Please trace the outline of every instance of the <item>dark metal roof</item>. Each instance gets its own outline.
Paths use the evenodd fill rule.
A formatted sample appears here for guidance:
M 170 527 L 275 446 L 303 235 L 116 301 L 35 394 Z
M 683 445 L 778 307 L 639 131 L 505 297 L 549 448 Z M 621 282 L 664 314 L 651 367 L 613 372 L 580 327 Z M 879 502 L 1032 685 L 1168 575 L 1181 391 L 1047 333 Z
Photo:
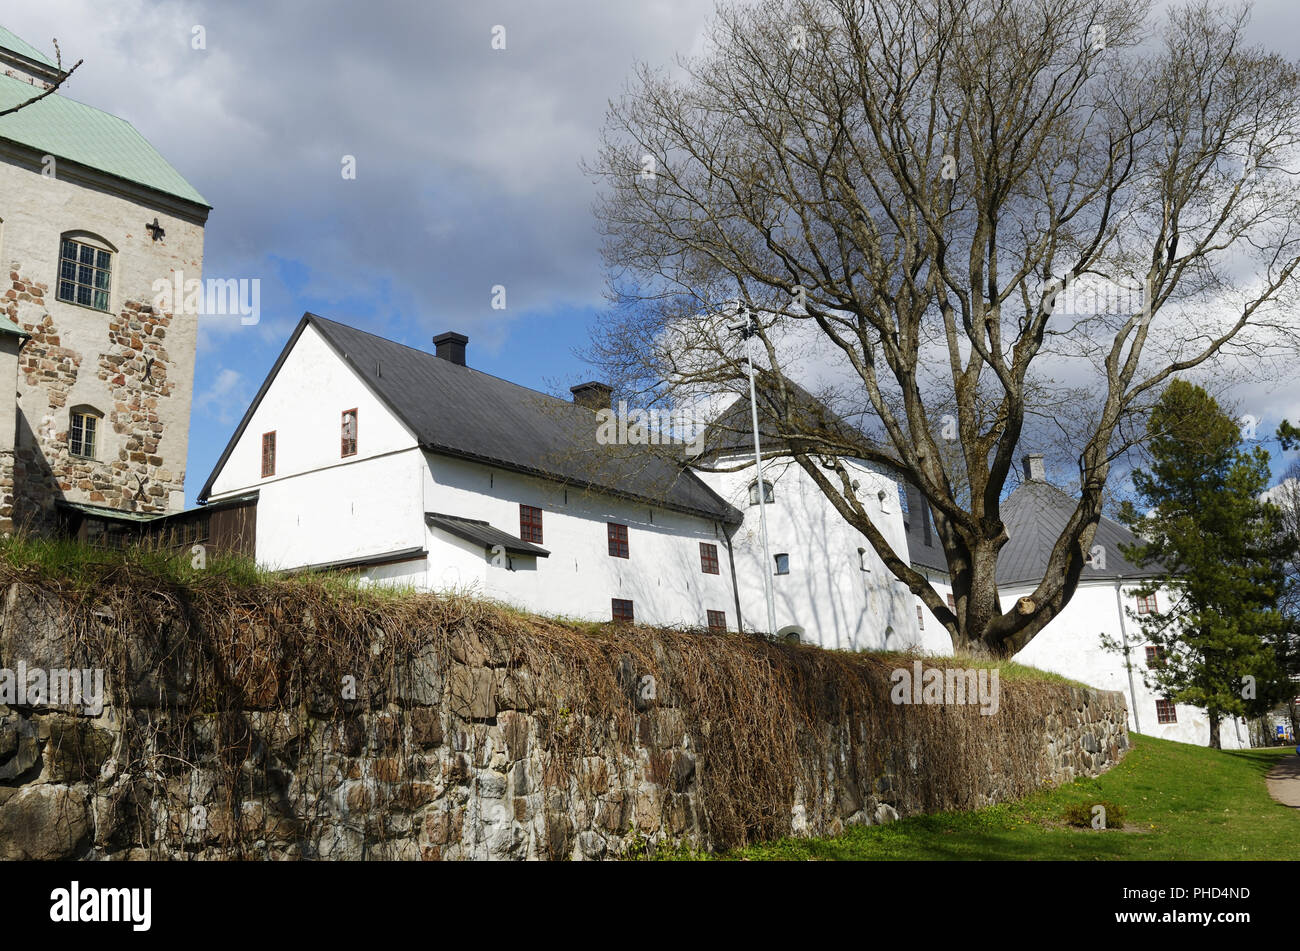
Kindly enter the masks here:
M 763 371 L 756 382 L 755 393 L 757 398 L 760 434 L 764 453 L 788 448 L 788 442 L 777 435 L 783 419 L 788 419 L 795 432 L 824 433 L 846 446 L 860 445 L 879 452 L 880 448 L 858 428 L 849 423 L 802 387 L 788 378 L 783 378 L 786 394 L 780 391 L 774 374 Z M 703 454 L 705 458 L 753 452 L 753 411 L 747 393 L 730 404 L 704 431 Z
M 284 570 L 283 574 L 293 574 L 319 572 L 350 568 L 388 564 L 425 558 L 428 554 L 427 550 L 419 546 L 409 548 L 315 564 Z
M 463 539 L 481 544 L 490 550 L 499 545 L 506 551 L 513 554 L 532 555 L 539 557 L 549 557 L 549 551 L 494 527 L 484 520 L 478 520 L 438 513 L 429 512 L 424 515 L 428 523 Z
M 947 573 L 948 569 L 946 558 L 931 516 L 928 501 L 917 487 L 910 483 L 902 482 L 908 504 L 904 519 L 907 540 L 909 561 L 912 565 Z
M 734 524 L 742 517 L 684 465 L 655 452 L 639 446 L 610 446 L 598 444 L 596 411 L 532 390 L 414 348 L 308 313 L 303 317 L 198 496 L 204 499 L 294 344 L 307 325 L 312 324 L 398 418 L 415 434 L 422 448 L 613 495 Z
M 1002 505 L 1000 513 L 1010 539 L 999 554 L 997 581 L 999 585 L 1036 584 L 1041 580 L 1053 547 L 1077 505 L 1077 500 L 1046 482 L 1027 480 L 1011 493 Z M 1119 546 L 1138 543 L 1141 539 L 1116 522 L 1102 515 L 1092 545 L 1104 547 L 1105 567 L 1085 566 L 1080 580 L 1151 577 L 1161 573 L 1162 569 L 1154 565 L 1141 569 L 1123 557 Z

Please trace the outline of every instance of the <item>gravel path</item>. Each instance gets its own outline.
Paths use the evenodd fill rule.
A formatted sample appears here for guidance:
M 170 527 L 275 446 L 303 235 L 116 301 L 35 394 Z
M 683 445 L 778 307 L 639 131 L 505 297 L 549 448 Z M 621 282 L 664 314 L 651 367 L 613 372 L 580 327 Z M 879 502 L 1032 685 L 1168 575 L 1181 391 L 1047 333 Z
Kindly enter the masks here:
M 1270 772 L 1267 777 L 1267 788 L 1272 798 L 1285 805 L 1300 809 L 1300 755 L 1293 754 L 1281 760 Z

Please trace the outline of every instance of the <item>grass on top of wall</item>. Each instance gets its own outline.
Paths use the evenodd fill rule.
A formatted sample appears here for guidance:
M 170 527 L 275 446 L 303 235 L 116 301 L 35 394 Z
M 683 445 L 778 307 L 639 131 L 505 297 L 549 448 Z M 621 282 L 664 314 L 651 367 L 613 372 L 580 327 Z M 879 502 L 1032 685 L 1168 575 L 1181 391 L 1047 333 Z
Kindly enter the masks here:
M 1133 746 L 1122 762 L 1099 777 L 1082 779 L 1023 799 L 970 812 L 911 817 L 888 825 L 857 826 L 834 838 L 782 840 L 749 846 L 719 857 L 734 860 L 1293 860 L 1300 855 L 1300 810 L 1278 804 L 1268 794 L 1264 776 L 1291 749 L 1281 748 L 1221 751 L 1130 733 Z M 1071 827 L 1066 819 L 1071 812 L 1103 802 L 1118 804 L 1124 811 L 1123 827 L 1100 830 Z M 710 856 L 661 850 L 658 859 L 702 859 Z
M 121 548 L 103 548 L 69 540 L 17 534 L 0 540 L 0 563 L 9 569 L 10 579 L 38 583 L 43 580 L 87 594 L 107 583 L 125 580 L 152 581 L 193 591 L 287 586 L 376 606 L 432 596 L 410 585 L 391 583 L 371 584 L 361 582 L 354 571 L 308 572 L 277 572 L 258 567 L 251 558 L 208 551 L 202 568 L 195 567 L 189 548 L 170 548 L 148 543 L 127 545 Z M 917 651 L 860 651 L 907 668 L 916 660 L 939 660 L 944 667 L 998 669 L 1000 680 L 1058 683 L 1087 689 L 1088 685 L 1055 673 L 1013 662 L 966 654 L 932 656 Z M 540 618 L 589 636 L 605 639 L 619 629 L 609 621 L 594 621 L 573 616 L 538 614 L 511 604 L 484 598 L 471 590 L 453 590 L 431 595 L 453 599 L 472 598 L 518 621 Z M 699 629 L 694 625 L 661 626 L 684 631 Z M 819 651 L 822 647 L 794 644 L 795 649 Z

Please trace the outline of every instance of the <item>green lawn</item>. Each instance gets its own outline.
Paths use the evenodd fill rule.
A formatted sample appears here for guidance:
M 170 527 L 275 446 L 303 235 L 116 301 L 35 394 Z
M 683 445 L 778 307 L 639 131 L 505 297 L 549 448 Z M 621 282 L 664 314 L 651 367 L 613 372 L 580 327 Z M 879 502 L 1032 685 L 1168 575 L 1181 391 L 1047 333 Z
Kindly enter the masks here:
M 1289 749 L 1218 751 L 1131 734 L 1134 745 L 1121 764 L 1099 778 L 1079 780 L 1058 789 L 970 813 L 952 813 L 911 818 L 883 826 L 857 827 L 831 839 L 789 839 L 748 848 L 722 857 L 741 860 L 1002 859 L 1086 860 L 1090 859 L 1167 860 L 1300 859 L 1300 810 L 1280 805 L 1269 797 L 1263 777 Z M 1062 822 L 1063 812 L 1074 803 L 1088 807 L 1105 799 L 1120 806 L 1125 811 L 1124 828 L 1101 831 L 1069 827 Z

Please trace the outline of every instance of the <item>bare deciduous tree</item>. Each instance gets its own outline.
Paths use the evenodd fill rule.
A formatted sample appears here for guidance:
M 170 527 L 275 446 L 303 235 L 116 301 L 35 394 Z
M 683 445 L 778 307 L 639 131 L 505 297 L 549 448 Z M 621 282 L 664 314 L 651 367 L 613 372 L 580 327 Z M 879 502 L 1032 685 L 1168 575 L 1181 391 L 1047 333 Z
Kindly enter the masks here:
M 6 109 L 0 110 L 0 117 L 10 115 L 30 106 L 53 94 L 59 90 L 73 73 L 83 64 L 84 60 L 79 60 L 66 71 L 62 69 L 61 51 L 57 39 L 53 39 L 53 43 L 56 55 L 56 67 L 57 79 L 47 85 L 45 89 L 29 98 Z
M 1141 415 L 1171 377 L 1246 360 L 1259 367 L 1296 346 L 1286 315 L 1300 258 L 1299 156 L 1300 74 L 1294 64 L 1243 43 L 1246 13 L 1195 2 L 1153 25 L 1147 0 L 769 0 L 717 9 L 707 51 L 667 72 L 643 66 L 608 115 L 601 150 L 588 168 L 602 187 L 598 208 L 616 304 L 592 350 L 625 390 L 667 399 L 721 387 L 748 394 L 741 348 L 725 328 L 737 303 L 760 316 L 760 389 L 781 442 L 772 452 L 793 460 L 949 630 L 956 648 L 1009 656 L 1030 641 L 1068 602 L 1086 565 L 1111 464 L 1140 437 Z M 1079 500 L 1035 591 L 1012 606 L 1001 605 L 995 580 L 999 552 L 1008 539 L 999 510 L 1023 434 L 1037 418 L 1060 428 L 1078 462 Z M 927 499 L 949 564 L 955 609 L 888 542 L 854 492 L 845 458 L 860 458 L 897 468 Z M 840 374 L 820 395 L 846 418 L 869 417 L 879 437 L 846 438 L 842 428 L 813 422 L 789 383 L 816 354 Z M 1062 305 L 1078 288 L 1088 288 L 1100 306 Z

